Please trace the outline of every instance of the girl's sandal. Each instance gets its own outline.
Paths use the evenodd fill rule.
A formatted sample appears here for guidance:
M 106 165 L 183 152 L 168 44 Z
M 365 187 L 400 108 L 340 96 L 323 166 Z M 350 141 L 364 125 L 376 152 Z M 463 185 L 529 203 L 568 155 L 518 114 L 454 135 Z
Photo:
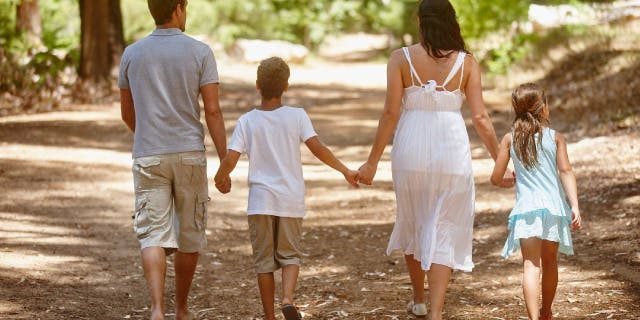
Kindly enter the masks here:
M 288 320 L 302 320 L 302 316 L 301 314 L 296 307 L 292 304 L 285 304 L 281 309 L 285 319 Z
M 541 309 L 539 312 L 540 317 L 538 318 L 541 320 L 553 320 L 553 313 L 551 312 L 548 314 L 543 314 Z
M 425 303 L 421 303 L 417 304 L 412 300 L 407 304 L 407 312 L 413 315 L 418 318 L 425 318 L 427 315 L 427 308 Z

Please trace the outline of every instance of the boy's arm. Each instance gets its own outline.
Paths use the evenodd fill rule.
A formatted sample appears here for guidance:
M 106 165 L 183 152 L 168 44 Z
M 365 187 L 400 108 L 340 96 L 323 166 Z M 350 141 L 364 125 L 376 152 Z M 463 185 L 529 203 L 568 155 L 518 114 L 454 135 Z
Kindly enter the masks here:
M 219 103 L 219 85 L 216 83 L 210 83 L 201 87 L 200 91 L 204 104 L 205 118 L 209 132 L 211 136 L 215 146 L 219 159 L 225 158 L 227 151 L 226 134 L 223 116 Z
M 503 186 L 503 180 L 510 160 L 510 156 L 511 134 L 506 134 L 502 140 L 494 166 L 494 168 L 490 179 L 492 184 L 496 186 Z
M 241 154 L 238 152 L 233 150 L 229 150 L 225 158 L 221 162 L 220 166 L 216 174 L 214 179 L 216 187 L 221 193 L 226 193 L 230 192 L 231 186 L 231 181 L 229 175 L 235 168 Z
M 565 138 L 560 134 L 556 132 L 556 141 L 557 149 L 556 160 L 560 178 L 572 212 L 572 228 L 577 229 L 581 228 L 581 219 L 578 201 L 576 179 L 571 166 L 568 155 Z
M 341 161 L 337 159 L 333 153 L 321 142 L 317 136 L 307 139 L 305 143 L 314 156 L 320 160 L 325 164 L 338 171 L 342 173 L 347 181 L 353 186 L 357 188 L 359 187 L 356 180 L 357 176 L 357 172 L 349 170 Z

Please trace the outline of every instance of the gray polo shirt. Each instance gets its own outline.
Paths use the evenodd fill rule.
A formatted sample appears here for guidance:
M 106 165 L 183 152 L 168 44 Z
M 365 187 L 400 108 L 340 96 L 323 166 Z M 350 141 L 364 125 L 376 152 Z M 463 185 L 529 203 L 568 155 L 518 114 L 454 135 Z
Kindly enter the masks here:
M 204 130 L 200 121 L 199 90 L 204 85 L 219 82 L 215 57 L 209 46 L 186 35 L 178 29 L 157 29 L 150 35 L 126 48 L 122 57 L 118 83 L 120 88 L 131 90 L 135 108 L 136 124 L 134 136 L 133 153 L 134 158 L 153 155 L 204 150 Z

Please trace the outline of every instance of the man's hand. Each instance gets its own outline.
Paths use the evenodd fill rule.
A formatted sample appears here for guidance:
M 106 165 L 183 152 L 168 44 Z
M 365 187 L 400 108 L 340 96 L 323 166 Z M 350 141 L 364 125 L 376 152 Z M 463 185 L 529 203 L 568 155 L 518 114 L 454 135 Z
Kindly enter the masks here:
M 226 194 L 230 192 L 231 188 L 231 180 L 229 176 L 228 175 L 226 176 L 221 176 L 223 177 L 216 176 L 214 180 L 215 181 L 215 185 L 219 192 Z

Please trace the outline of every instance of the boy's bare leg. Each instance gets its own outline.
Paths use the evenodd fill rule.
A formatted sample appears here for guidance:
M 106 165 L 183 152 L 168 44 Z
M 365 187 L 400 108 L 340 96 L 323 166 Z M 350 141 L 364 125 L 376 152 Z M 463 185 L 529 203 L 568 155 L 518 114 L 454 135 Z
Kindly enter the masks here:
M 294 304 L 294 294 L 298 277 L 299 271 L 299 265 L 293 264 L 283 266 L 282 271 L 282 278 L 283 296 L 282 303 L 283 305 L 290 304 Z
M 558 280 L 558 272 L 557 259 L 559 243 L 557 242 L 542 240 L 541 258 L 542 270 L 542 302 L 541 313 L 544 315 L 551 315 L 551 308 L 556 292 Z
M 151 320 L 164 320 L 164 312 L 163 295 L 166 271 L 166 259 L 165 250 L 160 247 L 148 247 L 143 249 L 141 253 L 143 268 L 151 300 Z
M 258 273 L 257 277 L 263 309 L 265 316 L 265 320 L 275 320 L 275 283 L 274 276 L 273 272 L 271 273 Z
M 538 301 L 539 297 L 539 290 L 541 255 L 541 240 L 533 237 L 532 238 L 520 239 L 522 256 L 523 256 L 523 291 L 527 310 L 530 320 L 539 320 L 539 305 Z
M 193 278 L 199 258 L 199 253 L 185 253 L 178 251 L 175 256 L 175 274 L 176 296 L 175 300 L 176 316 L 176 320 L 185 320 L 189 313 L 188 306 L 188 297 Z
M 425 277 L 425 271 L 421 267 L 421 262 L 414 259 L 414 255 L 413 254 L 409 255 L 405 255 L 405 259 L 409 273 L 412 284 L 413 292 L 413 299 L 414 303 L 425 303 L 424 283 Z

